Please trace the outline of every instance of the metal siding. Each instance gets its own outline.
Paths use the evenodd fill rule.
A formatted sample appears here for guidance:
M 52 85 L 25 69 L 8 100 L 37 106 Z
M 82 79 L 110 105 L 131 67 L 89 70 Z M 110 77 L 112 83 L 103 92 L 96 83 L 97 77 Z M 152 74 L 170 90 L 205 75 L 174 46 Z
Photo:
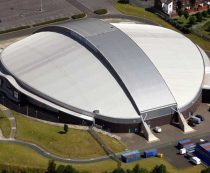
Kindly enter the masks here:
M 164 80 L 156 68 L 147 56 L 137 44 L 132 40 L 124 33 L 115 27 L 111 25 L 100 20 L 92 19 L 84 20 L 82 22 L 74 22 L 65 24 L 60 26 L 68 29 L 72 31 L 85 38 L 88 42 L 89 46 L 94 46 L 103 56 L 110 64 L 116 72 L 120 77 L 123 83 L 127 88 L 135 103 L 138 109 L 137 112 L 145 112 L 148 110 L 164 106 L 169 108 L 165 114 L 170 114 L 171 110 L 170 109 L 171 105 L 176 105 L 174 98 Z M 154 116 L 161 116 L 161 112 L 154 110 Z

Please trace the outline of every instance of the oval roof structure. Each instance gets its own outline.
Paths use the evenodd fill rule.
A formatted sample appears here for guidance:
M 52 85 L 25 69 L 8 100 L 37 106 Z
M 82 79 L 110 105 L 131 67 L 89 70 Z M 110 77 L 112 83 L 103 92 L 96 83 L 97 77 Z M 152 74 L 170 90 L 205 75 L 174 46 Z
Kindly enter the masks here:
M 131 24 L 127 25 L 123 24 L 113 24 L 127 34 L 138 46 L 142 48 L 147 55 L 154 64 L 163 77 L 171 91 L 177 103 L 179 109 L 185 109 L 194 103 L 194 99 L 198 96 L 202 86 L 204 75 L 204 58 L 198 46 L 196 45 L 190 40 L 181 34 L 171 30 L 162 27 L 145 25 L 141 25 Z
M 148 119 L 166 115 L 178 104 L 178 108 L 183 109 L 187 108 L 197 96 L 201 88 L 204 72 L 204 67 L 202 57 L 198 48 L 192 42 L 176 32 L 161 27 L 138 24 L 109 24 L 97 19 L 87 19 L 56 26 L 52 26 L 41 29 L 31 36 L 11 45 L 2 52 L 1 57 L 1 61 L 6 70 L 19 82 L 21 86 L 49 101 L 71 110 L 88 116 L 93 114 L 93 110 L 99 110 L 102 116 L 117 119 L 131 120 L 139 119 L 140 114 L 149 113 Z M 183 44 L 186 50 L 182 50 Z M 191 76 L 195 76 L 194 80 Z

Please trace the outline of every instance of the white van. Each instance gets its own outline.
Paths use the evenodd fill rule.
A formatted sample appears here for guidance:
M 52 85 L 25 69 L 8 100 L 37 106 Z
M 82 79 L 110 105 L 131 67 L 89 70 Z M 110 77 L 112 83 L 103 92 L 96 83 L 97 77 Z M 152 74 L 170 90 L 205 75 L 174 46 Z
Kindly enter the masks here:
M 191 157 L 190 160 L 190 161 L 196 165 L 197 165 L 201 164 L 201 160 L 197 157 L 193 156 L 195 157 Z
M 181 156 L 182 155 L 186 154 L 186 152 L 187 152 L 185 148 L 181 148 L 180 151 Z

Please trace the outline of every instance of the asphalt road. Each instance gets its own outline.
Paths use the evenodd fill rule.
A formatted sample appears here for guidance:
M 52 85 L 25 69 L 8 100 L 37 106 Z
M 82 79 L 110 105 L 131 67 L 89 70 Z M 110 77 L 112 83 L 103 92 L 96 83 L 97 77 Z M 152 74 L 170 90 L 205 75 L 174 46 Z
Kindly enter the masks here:
M 109 19 L 113 18 L 115 19 L 117 18 L 122 19 L 126 19 L 136 21 L 142 23 L 153 25 L 157 25 L 155 23 L 145 18 L 137 17 L 133 16 L 129 16 L 121 14 L 106 14 L 108 15 L 98 16 L 93 16 L 96 18 L 105 19 Z M 30 35 L 34 32 L 40 28 L 44 27 L 45 26 L 40 26 L 38 27 L 33 27 L 26 29 L 18 31 L 8 33 L 4 34 L 0 34 L 0 39 L 1 41 L 6 40 L 13 38 L 29 35 Z M 64 22 L 59 22 L 62 23 Z
M 11 1 L 4 0 L 0 0 L 0 30 L 3 30 L 11 28 L 18 27 L 24 25 L 31 25 L 45 21 L 63 17 L 71 16 L 75 14 L 81 13 L 81 11 L 75 7 L 70 3 L 69 3 L 64 0 L 43 0 L 42 9 L 41 6 L 41 1 L 33 0 L 9 0 Z

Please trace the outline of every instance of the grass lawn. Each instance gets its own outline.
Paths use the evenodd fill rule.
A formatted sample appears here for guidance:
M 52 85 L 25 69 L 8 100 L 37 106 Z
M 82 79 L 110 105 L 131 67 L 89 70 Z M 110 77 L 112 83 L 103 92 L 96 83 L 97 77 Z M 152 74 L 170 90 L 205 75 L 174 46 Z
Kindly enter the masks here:
M 156 15 L 152 13 L 147 11 L 143 8 L 135 6 L 128 4 L 124 4 L 116 3 L 115 8 L 116 6 L 116 9 L 122 13 L 126 14 L 127 15 L 143 17 L 148 19 L 152 21 L 158 25 L 160 25 L 167 28 L 175 30 L 178 30 L 172 26 L 168 23 L 163 20 Z
M 50 152 L 64 157 L 73 158 L 90 158 L 105 155 L 104 150 L 100 146 L 92 137 L 87 131 L 81 130 L 70 129 L 66 135 L 58 133 L 63 131 L 63 127 L 59 127 L 40 122 L 27 117 L 23 116 L 18 113 L 14 112 L 17 124 L 17 131 L 16 138 L 21 140 L 30 141 L 39 145 Z M 126 148 L 119 142 L 109 137 L 105 136 L 101 134 L 102 137 L 109 146 L 115 152 L 119 152 L 124 150 Z
M 205 167 L 201 165 L 193 166 L 183 169 L 177 169 L 170 164 L 170 163 L 163 159 L 157 158 L 156 157 L 154 158 L 142 159 L 138 161 L 133 162 L 128 164 L 123 163 L 122 166 L 125 170 L 127 169 L 131 169 L 137 164 L 141 165 L 139 166 L 149 170 L 153 170 L 151 169 L 156 165 L 164 164 L 167 168 L 168 172 L 173 173 L 200 173 L 201 170 L 205 168 Z M 108 172 L 116 168 L 117 166 L 115 162 L 110 160 L 106 160 L 108 161 L 99 162 L 94 164 L 74 165 L 72 165 L 76 168 L 80 170 L 86 170 L 91 172 L 92 173 L 98 173 L 106 171 L 108 171 Z
M 46 169 L 48 164 L 48 159 L 43 157 L 31 149 L 20 145 L 14 144 L 6 144 L 0 143 L 0 151 L 1 155 L 0 160 L 0 164 L 16 166 L 22 167 L 39 168 Z M 134 162 L 127 164 L 122 164 L 123 169 L 129 169 L 133 168 L 136 164 L 138 164 L 142 167 L 146 168 L 150 171 L 154 166 L 158 164 L 162 164 L 166 165 L 167 168 L 170 173 L 200 173 L 200 171 L 205 168 L 204 167 L 200 165 L 198 166 L 194 166 L 180 170 L 179 170 L 175 168 L 169 163 L 163 159 L 155 158 L 151 158 L 147 159 L 142 159 L 139 161 Z M 98 162 L 89 164 L 70 164 L 74 167 L 79 170 L 84 171 L 84 170 L 88 171 L 92 173 L 101 173 L 105 171 L 110 171 L 116 168 L 117 166 L 116 162 L 115 162 L 111 160 L 107 160 L 107 161 Z M 61 162 L 57 162 L 57 165 L 62 164 Z
M 4 137 L 8 138 L 10 135 L 11 130 L 11 126 L 9 120 L 5 114 L 1 109 L 0 111 L 0 128 Z
M 1 152 L 0 160 L 0 164 L 16 166 L 22 167 L 41 168 L 46 168 L 48 163 L 48 159 L 47 159 L 34 151 L 31 149 L 24 146 L 18 145 L 16 144 L 0 143 L 0 154 Z
M 164 26 L 162 27 L 168 28 L 173 30 L 178 31 L 178 30 L 165 21 L 160 18 L 156 15 L 147 11 L 144 10 L 146 9 L 139 7 L 133 6 L 129 4 L 124 4 L 116 3 L 115 7 L 116 7 L 117 10 L 124 14 L 129 15 L 143 17 L 148 19 L 159 25 Z M 197 36 L 193 34 L 186 34 L 185 36 L 192 40 L 193 42 L 197 44 L 202 48 L 205 50 L 206 50 L 210 51 L 210 42 L 205 40 L 200 37 Z

